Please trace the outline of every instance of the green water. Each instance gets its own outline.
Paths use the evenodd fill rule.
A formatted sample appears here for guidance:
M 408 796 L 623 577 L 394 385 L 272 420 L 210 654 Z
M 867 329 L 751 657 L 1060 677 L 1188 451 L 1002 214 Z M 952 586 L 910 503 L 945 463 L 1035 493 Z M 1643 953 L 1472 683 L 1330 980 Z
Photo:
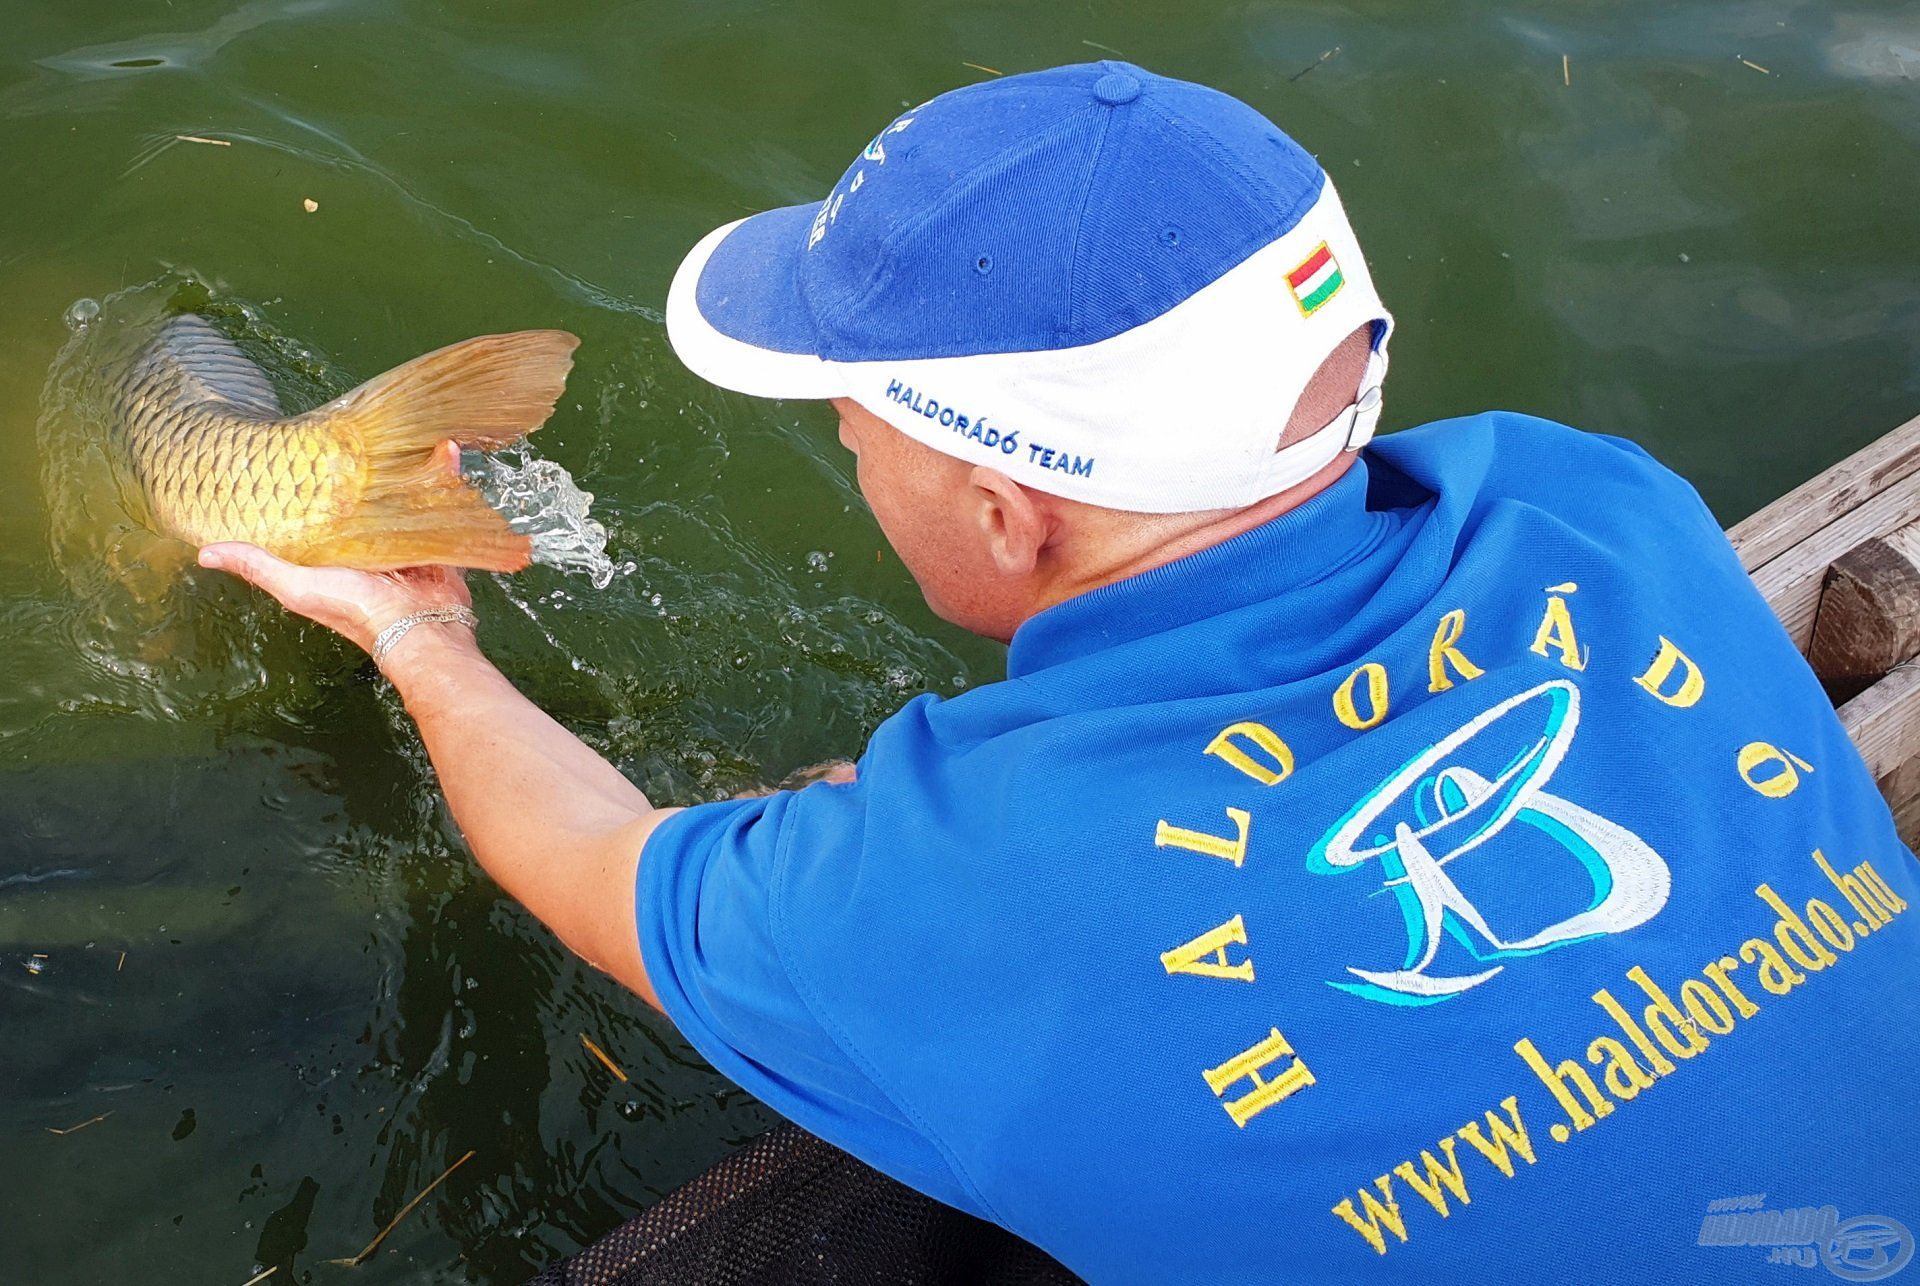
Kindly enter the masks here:
M 546 569 L 476 587 L 489 648 L 513 678 L 666 802 L 707 799 L 858 746 L 907 697 L 995 679 L 1000 653 L 933 620 L 859 505 L 821 407 L 754 403 L 697 385 L 665 347 L 658 311 L 679 253 L 719 221 L 822 193 L 876 128 L 904 106 L 987 73 L 1119 54 L 1247 97 L 1314 148 L 1339 183 L 1399 324 L 1386 427 L 1499 404 L 1633 437 L 1687 473 L 1730 521 L 1920 410 L 1920 18 L 1897 7 L 1724 0 L 1609 6 L 1378 3 L 986 4 L 348 0 L 0 0 L 0 900 L 1 1282 L 223 1282 L 280 1265 L 275 1281 L 516 1282 L 698 1171 L 770 1117 L 706 1069 L 665 1024 L 569 958 L 472 868 L 439 807 L 428 768 L 394 702 L 348 649 L 206 573 L 122 578 L 103 539 L 125 524 L 81 460 L 92 335 L 169 299 L 204 298 L 249 335 L 284 389 L 317 397 L 442 343 L 487 330 L 560 325 L 584 337 L 567 396 L 538 445 L 593 491 L 624 574 L 603 590 Z M 477 1153 L 358 1270 L 324 1263 L 356 1252 L 414 1193 L 470 1148 Z M 78 299 L 103 301 L 95 326 L 74 337 L 61 319 Z M 581 1047 L 586 1033 L 633 1075 L 619 1085 Z

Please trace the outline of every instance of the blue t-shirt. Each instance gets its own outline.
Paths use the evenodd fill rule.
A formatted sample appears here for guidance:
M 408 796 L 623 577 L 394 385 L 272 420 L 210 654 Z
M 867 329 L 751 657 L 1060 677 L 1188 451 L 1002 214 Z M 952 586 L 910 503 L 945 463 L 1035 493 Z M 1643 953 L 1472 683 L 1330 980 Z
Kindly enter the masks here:
M 1855 1275 L 1894 1263 L 1920 1224 L 1920 883 L 1884 804 L 1815 680 L 1692 488 L 1630 443 L 1495 412 L 1391 435 L 1310 503 L 1219 546 L 1060 604 L 1024 624 L 1009 649 L 1009 678 L 950 699 L 918 698 L 877 729 L 851 784 L 695 807 L 666 822 L 646 845 L 637 895 L 645 964 L 668 1014 L 713 1065 L 785 1116 L 926 1193 L 1012 1229 L 1094 1282 L 1752 1281 L 1779 1263 L 1824 1263 Z

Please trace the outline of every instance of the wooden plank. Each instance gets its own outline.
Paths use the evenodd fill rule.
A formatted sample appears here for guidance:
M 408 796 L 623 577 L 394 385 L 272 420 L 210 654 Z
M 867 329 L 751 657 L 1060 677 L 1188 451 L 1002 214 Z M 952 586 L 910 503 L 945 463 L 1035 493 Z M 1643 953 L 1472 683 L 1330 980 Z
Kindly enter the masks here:
M 1910 848 L 1920 845 L 1920 759 L 1910 761 L 1879 779 L 1878 785 L 1881 793 L 1890 806 L 1899 835 Z
M 1920 416 L 1916 417 L 1728 529 L 1728 535 L 1749 571 L 1754 572 L 1883 491 L 1920 470 Z
M 1808 651 L 1831 572 L 1843 583 L 1849 574 L 1874 572 L 1871 550 L 1853 553 L 1869 542 L 1887 544 L 1886 552 L 1899 557 L 1920 550 L 1920 417 L 1916 417 L 1732 527 L 1727 534 L 1754 581 L 1802 651 Z M 1841 721 L 1890 805 L 1903 838 L 1911 844 L 1920 839 L 1920 659 L 1902 659 L 1889 673 L 1838 708 Z M 1835 620 L 1826 625 L 1873 650 L 1875 625 Z M 1844 583 L 1832 606 L 1843 615 L 1847 606 Z M 1863 586 L 1874 577 L 1853 575 Z M 1859 567 L 1844 562 L 1851 553 Z
M 1920 662 L 1910 661 L 1896 668 L 1888 676 L 1841 707 L 1838 716 L 1875 779 L 1880 780 L 1920 755 Z
M 1856 508 L 1821 527 L 1751 572 L 1752 578 L 1784 624 L 1797 647 L 1805 651 L 1809 643 L 1827 568 L 1838 558 L 1866 540 L 1889 533 L 1920 514 L 1920 471 L 1906 475 Z

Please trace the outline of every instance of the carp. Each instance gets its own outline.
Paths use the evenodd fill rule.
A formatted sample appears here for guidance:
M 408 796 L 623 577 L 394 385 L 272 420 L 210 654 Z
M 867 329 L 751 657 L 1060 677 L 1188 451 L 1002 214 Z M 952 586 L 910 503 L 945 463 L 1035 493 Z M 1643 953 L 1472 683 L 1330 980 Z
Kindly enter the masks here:
M 114 382 L 115 432 L 153 528 L 197 546 L 218 541 L 250 541 L 289 561 L 381 571 L 432 563 L 507 572 L 529 564 L 531 544 L 462 477 L 447 442 L 482 450 L 508 446 L 544 424 L 563 390 L 578 338 L 561 330 L 535 330 L 472 338 L 418 357 L 311 411 L 287 415 L 265 373 L 207 319 L 185 313 L 166 321 Z

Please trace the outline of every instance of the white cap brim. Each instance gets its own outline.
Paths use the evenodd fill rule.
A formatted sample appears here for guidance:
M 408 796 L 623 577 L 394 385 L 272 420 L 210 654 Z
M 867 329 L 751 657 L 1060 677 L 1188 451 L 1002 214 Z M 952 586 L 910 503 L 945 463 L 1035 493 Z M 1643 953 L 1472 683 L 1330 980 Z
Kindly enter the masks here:
M 666 324 L 669 341 L 682 362 L 698 376 L 716 385 L 753 396 L 788 399 L 824 399 L 846 395 L 845 379 L 816 353 L 786 351 L 750 343 L 726 333 L 700 307 L 703 277 L 712 295 L 716 276 L 726 278 L 720 300 L 758 310 L 774 307 L 792 308 L 794 316 L 806 316 L 793 265 L 754 271 L 755 264 L 726 263 L 723 271 L 707 277 L 724 245 L 754 221 L 799 222 L 801 238 L 817 206 L 799 206 L 770 211 L 717 228 L 698 243 L 677 269 L 667 297 Z M 751 291 L 751 300 L 740 298 Z

